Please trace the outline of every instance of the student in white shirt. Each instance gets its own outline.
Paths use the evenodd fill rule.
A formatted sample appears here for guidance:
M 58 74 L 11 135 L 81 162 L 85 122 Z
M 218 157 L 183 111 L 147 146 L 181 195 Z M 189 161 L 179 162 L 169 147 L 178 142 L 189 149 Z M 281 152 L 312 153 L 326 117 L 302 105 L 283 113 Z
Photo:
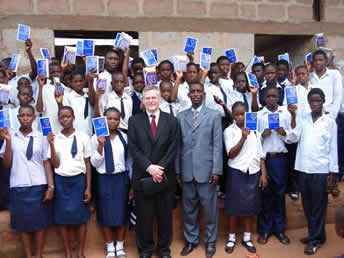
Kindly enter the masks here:
M 133 75 L 133 91 L 131 96 L 133 104 L 133 109 L 132 114 L 134 115 L 142 111 L 141 106 L 143 95 L 142 93 L 145 86 L 145 83 L 144 76 L 142 73 L 138 73 Z
M 95 116 L 99 118 L 105 110 L 110 107 L 116 107 L 121 113 L 121 120 L 119 128 L 126 132 L 127 132 L 128 128 L 128 121 L 132 114 L 133 104 L 132 100 L 130 96 L 124 92 L 124 76 L 122 72 L 115 72 L 112 76 L 112 81 L 111 83 L 113 90 L 104 97 L 106 98 L 100 98 L 104 93 L 104 91 L 98 88 L 96 92 L 95 105 Z
M 283 105 L 284 101 L 284 87 L 278 83 L 277 78 L 277 67 L 274 63 L 270 63 L 265 66 L 264 73 L 265 80 L 260 89 L 259 101 L 262 106 L 265 106 L 264 97 L 264 91 L 262 90 L 268 86 L 274 86 L 278 88 L 279 90 L 279 96 L 278 105 Z
M 118 109 L 111 107 L 105 110 L 104 116 L 106 116 L 109 129 L 109 136 L 99 136 L 93 135 L 91 142 L 91 163 L 96 168 L 98 173 L 97 180 L 97 222 L 102 225 L 107 251 L 107 257 L 120 257 L 125 258 L 124 243 L 126 231 L 127 217 L 127 210 L 129 186 L 129 167 L 128 156 L 127 137 L 125 133 L 121 132 L 118 128 L 120 121 L 120 113 Z M 113 228 L 116 227 L 117 234 L 116 249 L 114 245 Z
M 90 218 L 90 208 L 89 203 L 91 199 L 91 167 L 89 159 L 91 154 L 89 139 L 88 135 L 73 128 L 74 114 L 73 109 L 68 106 L 62 106 L 58 112 L 58 117 L 63 129 L 62 131 L 55 136 L 52 132 L 48 134 L 49 149 L 48 156 L 55 172 L 55 189 L 54 216 L 55 224 L 59 225 L 66 258 L 71 256 L 71 250 L 69 232 L 69 227 L 73 226 L 77 228 L 79 238 L 78 241 L 78 257 L 84 257 L 84 253 L 87 229 L 87 222 Z
M 292 85 L 289 79 L 288 78 L 289 70 L 290 72 L 289 67 L 290 67 L 288 61 L 284 60 L 279 60 L 276 65 L 277 65 L 277 79 L 278 83 L 282 86 L 283 89 Z
M 169 81 L 173 84 L 171 85 L 174 86 L 174 84 L 172 81 L 172 75 L 174 71 L 174 68 L 172 63 L 168 60 L 162 60 L 157 67 L 157 71 L 159 80 L 157 84 L 158 88 L 159 87 L 162 81 Z
M 339 111 L 343 96 L 343 88 L 342 79 L 340 74 L 338 70 L 330 69 L 326 68 L 327 58 L 326 53 L 322 50 L 316 50 L 312 55 L 312 63 L 313 71 L 310 76 L 310 83 L 323 90 L 326 100 L 324 104 L 324 111 L 329 112 L 332 118 L 336 119 Z
M 235 122 L 224 131 L 224 141 L 226 148 L 226 152 L 229 157 L 227 169 L 227 180 L 226 196 L 224 212 L 228 214 L 229 228 L 229 236 L 225 250 L 228 253 L 232 253 L 236 243 L 236 235 L 237 217 L 244 217 L 245 230 L 242 243 L 250 253 L 255 253 L 256 249 L 251 240 L 251 233 L 253 229 L 254 217 L 258 215 L 261 208 L 261 190 L 264 190 L 267 184 L 265 161 L 265 154 L 262 147 L 260 136 L 255 132 L 245 128 L 245 112 L 247 112 L 247 105 L 242 102 L 237 102 L 233 104 L 232 114 Z
M 288 180 L 288 169 L 287 150 L 285 143 L 289 141 L 291 133 L 291 126 L 295 124 L 295 116 L 291 116 L 289 112 L 285 108 L 278 105 L 279 95 L 279 89 L 273 86 L 269 86 L 264 89 L 264 99 L 266 106 L 258 112 L 258 130 L 263 139 L 263 150 L 266 154 L 266 162 L 268 181 L 268 185 L 263 194 L 263 201 L 262 210 L 258 218 L 258 230 L 259 234 L 258 243 L 262 244 L 266 244 L 271 234 L 274 234 L 282 244 L 288 245 L 290 242 L 289 238 L 285 235 L 286 218 L 285 203 L 285 196 Z M 279 114 L 279 127 L 274 130 L 269 129 L 269 125 L 268 118 L 269 114 Z
M 306 245 L 304 253 L 310 255 L 315 254 L 320 247 L 326 240 L 325 226 L 326 222 L 326 213 L 328 201 L 328 192 L 333 192 L 335 185 L 335 175 L 338 171 L 337 146 L 337 129 L 336 124 L 333 118 L 323 112 L 323 107 L 326 97 L 323 91 L 316 87 L 309 92 L 308 98 L 312 112 L 306 114 L 298 123 L 296 127 L 292 132 L 298 142 L 297 154 L 296 155 L 295 169 L 299 171 L 299 187 L 301 192 L 304 211 L 308 225 L 308 236 L 300 240 Z
M 230 79 L 230 74 L 231 64 L 227 56 L 221 56 L 219 57 L 218 57 L 216 62 L 218 65 L 220 69 L 221 73 L 221 78 L 226 80 L 230 80 L 232 81 L 231 77 Z
M 173 88 L 172 82 L 170 81 L 161 81 L 159 87 L 160 91 L 161 99 L 159 106 L 160 110 L 167 113 L 172 114 L 170 115 L 176 116 L 178 113 L 180 109 L 180 107 L 179 103 L 173 102 L 171 102 L 171 96 Z

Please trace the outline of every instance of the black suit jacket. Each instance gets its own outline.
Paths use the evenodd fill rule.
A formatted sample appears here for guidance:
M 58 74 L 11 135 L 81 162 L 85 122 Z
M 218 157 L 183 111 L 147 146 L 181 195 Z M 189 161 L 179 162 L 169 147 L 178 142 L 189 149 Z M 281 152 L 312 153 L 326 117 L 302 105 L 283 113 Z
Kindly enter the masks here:
M 128 132 L 128 142 L 129 150 L 133 158 L 133 166 L 132 185 L 134 190 L 138 191 L 142 190 L 138 181 L 142 178 L 151 176 L 147 171 L 148 166 L 152 164 L 161 166 L 165 168 L 165 174 L 167 177 L 169 190 L 173 191 L 176 184 L 176 175 L 174 169 L 174 165 L 176 154 L 179 135 L 178 123 L 175 117 L 171 116 L 167 113 L 160 111 L 160 114 L 155 137 L 153 140 L 151 128 L 148 116 L 146 112 L 139 113 L 129 119 Z
M 134 115 L 140 112 L 141 112 L 140 106 L 141 102 L 141 101 L 138 96 L 137 96 L 135 92 L 134 92 L 131 97 L 133 102 L 133 106 L 132 115 Z

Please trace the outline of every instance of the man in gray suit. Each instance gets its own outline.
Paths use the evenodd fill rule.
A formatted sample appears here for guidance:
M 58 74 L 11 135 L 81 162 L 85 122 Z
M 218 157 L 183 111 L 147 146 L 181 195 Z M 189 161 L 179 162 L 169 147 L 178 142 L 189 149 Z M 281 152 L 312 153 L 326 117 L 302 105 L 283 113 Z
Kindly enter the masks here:
M 182 199 L 184 215 L 184 236 L 186 240 L 186 244 L 181 252 L 182 256 L 188 255 L 199 243 L 199 237 L 200 229 L 198 220 L 199 208 L 199 202 L 203 207 L 207 230 L 205 238 L 206 248 L 206 257 L 212 257 L 215 253 L 218 228 L 218 214 L 216 186 L 218 182 L 218 176 L 222 174 L 222 143 L 221 116 L 219 112 L 208 108 L 202 103 L 205 96 L 204 88 L 202 84 L 198 82 L 189 83 L 189 97 L 192 103 L 192 107 L 178 114 L 177 119 L 179 123 L 182 136 L 178 148 L 176 162 L 177 181 L 182 182 Z

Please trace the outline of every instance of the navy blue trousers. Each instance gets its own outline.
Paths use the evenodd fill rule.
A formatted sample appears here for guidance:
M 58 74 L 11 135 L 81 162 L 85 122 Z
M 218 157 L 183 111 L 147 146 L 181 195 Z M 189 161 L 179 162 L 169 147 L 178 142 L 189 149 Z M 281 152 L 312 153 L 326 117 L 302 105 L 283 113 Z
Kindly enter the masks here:
M 287 155 L 282 156 L 273 158 L 267 158 L 266 163 L 268 180 L 268 184 L 267 188 L 263 191 L 262 196 L 262 209 L 258 217 L 258 232 L 261 233 L 269 233 L 267 234 L 276 233 L 285 233 L 286 217 L 285 200 L 285 196 L 288 180 L 288 164 Z
M 336 120 L 337 124 L 337 128 L 338 132 L 337 136 L 338 152 L 338 160 L 339 170 L 339 174 L 341 177 L 344 173 L 344 148 L 343 144 L 344 138 L 344 115 L 343 113 L 339 113 Z
M 1 165 L 2 159 L 0 159 L 0 210 L 8 210 L 9 208 L 10 191 L 9 182 L 10 173 L 10 169 L 4 168 L 2 164 Z
M 299 188 L 301 193 L 303 206 L 308 225 L 308 243 L 315 244 L 324 243 L 326 239 L 325 227 L 327 210 L 328 198 L 328 194 L 326 191 L 327 180 L 328 174 L 309 174 L 300 172 L 298 177 L 299 181 Z

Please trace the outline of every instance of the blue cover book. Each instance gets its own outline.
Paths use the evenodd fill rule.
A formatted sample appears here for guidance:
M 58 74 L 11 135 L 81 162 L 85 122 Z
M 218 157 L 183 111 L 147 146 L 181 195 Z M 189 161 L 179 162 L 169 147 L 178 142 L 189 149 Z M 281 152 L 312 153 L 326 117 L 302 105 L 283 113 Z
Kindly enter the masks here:
M 312 53 L 308 53 L 305 57 L 305 59 L 306 63 L 310 64 L 311 62 L 312 57 Z
M 94 73 L 98 73 L 98 57 L 96 56 L 87 56 L 86 59 L 86 73 L 88 73 L 92 68 L 94 69 Z
M 117 33 L 116 36 L 114 44 L 115 47 L 118 47 L 120 38 L 121 38 L 121 33 Z
M 210 69 L 210 65 L 211 57 L 209 54 L 201 53 L 200 54 L 200 67 L 204 69 Z
M 43 118 L 39 118 L 39 122 L 40 122 L 41 129 L 43 136 L 47 136 L 48 134 L 48 133 L 52 132 L 52 128 L 51 123 L 49 117 L 41 117 Z
M 143 70 L 145 82 L 145 85 L 156 85 L 158 81 L 158 77 L 156 72 L 155 67 L 145 67 Z
M 0 128 L 4 127 L 11 128 L 11 119 L 10 112 L 7 108 L 6 110 L 0 110 Z
M 147 66 L 156 66 L 158 64 L 156 59 L 152 51 L 151 50 L 147 50 L 143 52 L 141 52 L 141 55 L 145 62 Z
M 38 75 L 42 74 L 46 77 L 49 77 L 49 69 L 48 65 L 49 61 L 46 59 L 38 59 L 37 62 L 37 67 Z
M 17 34 L 17 40 L 21 41 L 25 41 L 30 38 L 30 33 L 31 29 L 30 26 L 19 24 L 18 23 Z
M 185 44 L 184 51 L 185 53 L 186 51 L 186 53 L 190 51 L 194 52 L 196 47 L 197 43 L 198 40 L 195 38 L 187 37 Z
M 9 63 L 9 67 L 13 72 L 17 72 L 18 67 L 20 58 L 20 55 L 18 54 L 14 54 L 13 56 L 12 54 L 10 65 Z
M 251 73 L 246 72 L 250 88 L 251 87 L 259 87 L 259 84 L 255 75 Z
M 285 93 L 287 104 L 296 104 L 298 103 L 297 94 L 297 89 L 294 85 L 293 87 L 286 87 L 285 89 Z
M 61 83 L 59 78 L 55 77 L 53 78 L 55 89 L 55 93 L 58 95 L 63 95 L 64 93 L 64 89 Z
M 274 130 L 278 128 L 279 126 L 280 128 L 279 117 L 279 113 L 271 113 L 273 114 L 268 114 L 268 119 L 269 129 Z
M 288 53 L 284 53 L 286 54 L 278 55 L 278 60 L 284 60 L 288 62 L 289 64 L 290 62 L 289 54 Z
M 83 55 L 86 56 L 93 56 L 94 54 L 94 41 L 92 40 L 84 40 L 83 43 Z
M 210 55 L 212 54 L 212 48 L 206 47 L 205 46 L 202 50 L 202 54 L 203 53 Z
M 226 50 L 225 53 L 231 64 L 236 63 L 238 60 L 235 49 L 233 47 L 232 49 Z
M 245 115 L 245 127 L 251 130 L 257 130 L 258 118 L 257 112 L 246 112 Z
M 76 55 L 79 56 L 83 56 L 83 41 L 77 41 L 76 46 Z
M 98 68 L 99 72 L 103 71 L 104 69 L 105 61 L 105 57 L 98 57 Z
M 107 122 L 106 117 L 98 117 L 100 118 L 95 118 L 92 120 L 93 122 L 94 129 L 97 137 L 104 135 L 104 136 L 108 136 L 109 134 L 108 126 Z
M 96 89 L 100 89 L 104 91 L 105 91 L 105 90 L 107 86 L 107 79 L 104 79 L 98 78 L 96 84 Z
M 153 54 L 157 62 L 158 62 L 158 54 L 157 49 L 151 49 L 151 51 Z
M 44 59 L 49 59 L 47 60 L 51 61 L 51 59 L 48 48 L 40 48 L 40 50 L 41 54 Z

